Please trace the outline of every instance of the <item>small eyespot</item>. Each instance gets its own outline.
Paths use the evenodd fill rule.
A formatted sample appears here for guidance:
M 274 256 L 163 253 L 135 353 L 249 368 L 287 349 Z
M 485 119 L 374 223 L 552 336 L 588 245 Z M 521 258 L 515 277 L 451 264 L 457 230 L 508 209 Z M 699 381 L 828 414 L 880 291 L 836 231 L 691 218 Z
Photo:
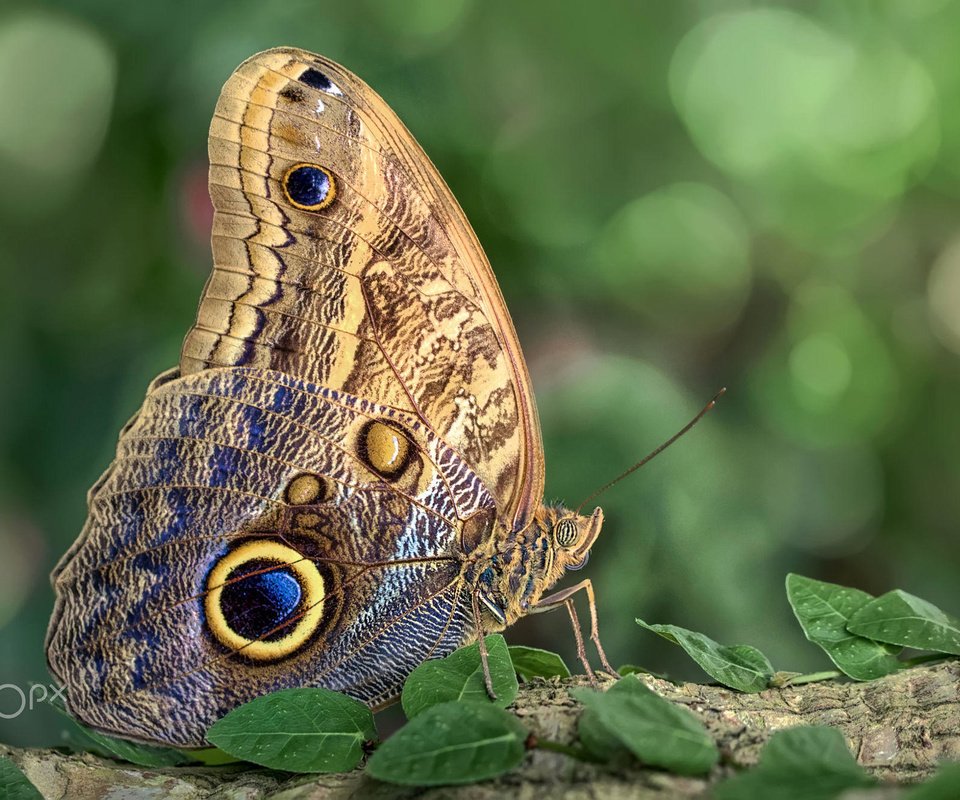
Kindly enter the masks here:
M 554 537 L 557 543 L 561 547 L 569 547 L 576 543 L 579 538 L 579 529 L 575 521 L 569 518 L 564 518 L 558 521 L 554 529 Z
M 325 585 L 317 566 L 294 549 L 273 540 L 253 540 L 229 551 L 216 562 L 207 577 L 204 607 L 207 624 L 214 637 L 222 644 L 238 654 L 256 661 L 271 661 L 287 656 L 302 646 L 318 628 L 324 615 Z
M 310 211 L 317 211 L 327 207 L 333 202 L 337 193 L 336 184 L 333 174 L 325 168 L 317 165 L 302 163 L 293 166 L 285 174 L 282 181 L 284 192 L 290 203 L 297 208 Z
M 304 83 L 314 88 L 332 95 L 341 96 L 342 92 L 325 74 L 314 68 L 308 68 L 300 75 L 299 80 Z
M 364 425 L 360 432 L 358 443 L 359 456 L 368 467 L 387 480 L 394 480 L 400 476 L 409 464 L 414 454 L 414 450 L 405 434 L 392 425 L 378 420 L 371 420 Z
M 329 501 L 333 495 L 333 488 L 330 481 L 324 477 L 309 473 L 301 473 L 295 477 L 287 484 L 284 494 L 284 499 L 287 504 L 296 506 L 313 505 Z

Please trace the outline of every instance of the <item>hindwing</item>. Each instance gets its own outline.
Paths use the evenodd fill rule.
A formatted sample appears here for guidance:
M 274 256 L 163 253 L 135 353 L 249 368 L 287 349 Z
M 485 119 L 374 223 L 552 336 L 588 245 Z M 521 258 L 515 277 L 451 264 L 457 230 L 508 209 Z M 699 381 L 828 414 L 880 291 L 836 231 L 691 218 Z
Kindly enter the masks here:
M 325 685 L 376 705 L 393 696 L 412 667 L 438 652 L 449 652 L 473 630 L 455 556 L 462 519 L 493 513 L 494 503 L 476 473 L 412 415 L 268 370 L 211 369 L 153 386 L 139 415 L 121 436 L 116 461 L 92 494 L 89 519 L 80 541 L 55 578 L 59 597 L 49 648 L 54 673 L 69 679 L 71 709 L 89 724 L 140 738 L 193 746 L 202 743 L 206 727 L 236 705 L 271 690 L 300 685 Z M 306 608 L 293 606 L 286 623 L 281 610 L 267 608 L 268 619 L 233 619 L 222 577 L 210 583 L 217 566 L 249 546 L 264 563 L 255 577 L 226 581 L 248 616 L 255 606 L 245 585 L 290 571 L 286 564 L 317 570 L 321 587 Z M 402 433 L 412 453 L 400 472 L 386 481 L 361 440 L 375 424 Z M 209 616 L 219 610 L 254 643 L 281 644 L 263 656 L 218 636 Z M 220 606 L 210 607 L 209 596 L 220 588 Z

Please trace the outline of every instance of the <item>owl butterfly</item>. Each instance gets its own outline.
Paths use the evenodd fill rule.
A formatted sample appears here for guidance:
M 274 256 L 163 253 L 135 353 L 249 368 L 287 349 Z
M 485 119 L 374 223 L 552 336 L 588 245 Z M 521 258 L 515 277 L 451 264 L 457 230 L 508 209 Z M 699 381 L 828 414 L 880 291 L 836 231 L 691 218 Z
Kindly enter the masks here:
M 570 596 L 583 589 L 591 598 L 591 636 L 599 649 L 590 580 L 545 598 L 544 594 L 564 573 L 583 565 L 604 521 L 599 507 L 588 516 L 543 503 L 543 451 L 530 381 L 513 326 L 487 259 L 458 204 L 426 155 L 384 101 L 356 76 L 331 61 L 298 49 L 280 48 L 252 56 L 228 79 L 217 104 L 209 135 L 214 265 L 177 367 L 153 380 L 139 413 L 122 429 L 114 462 L 89 492 L 87 525 L 52 574 L 57 599 L 46 642 L 52 674 L 68 688 L 69 708 L 83 723 L 112 735 L 184 747 L 204 746 L 205 729 L 231 709 L 269 691 L 310 684 L 343 691 L 375 708 L 395 698 L 415 666 L 531 613 L 566 605 L 574 619 L 581 657 L 584 651 Z

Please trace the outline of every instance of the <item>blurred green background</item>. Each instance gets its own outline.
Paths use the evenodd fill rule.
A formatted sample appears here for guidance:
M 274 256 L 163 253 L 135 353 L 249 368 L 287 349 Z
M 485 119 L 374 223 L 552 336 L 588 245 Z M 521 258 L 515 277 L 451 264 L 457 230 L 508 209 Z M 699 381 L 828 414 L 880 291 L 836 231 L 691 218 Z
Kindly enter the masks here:
M 387 99 L 433 158 L 464 207 L 495 267 L 533 374 L 545 439 L 549 498 L 575 503 L 678 429 L 723 384 L 730 390 L 715 412 L 675 447 L 602 498 L 608 522 L 586 573 L 597 585 L 601 630 L 610 657 L 686 678 L 704 679 L 680 651 L 634 625 L 635 616 L 701 629 L 724 643 L 749 642 L 766 650 L 779 670 L 825 669 L 826 658 L 803 638 L 784 597 L 783 578 L 789 570 L 878 592 L 899 586 L 959 613 L 957 519 L 960 514 L 960 134 L 960 3 L 935 0 L 789 2 L 412 0 L 389 2 L 74 2 L 6 4 L 0 15 L 0 442 L 0 683 L 47 682 L 41 643 L 53 599 L 47 574 L 83 525 L 86 491 L 111 459 L 119 427 L 138 406 L 149 378 L 175 363 L 209 268 L 205 133 L 220 86 L 237 63 L 258 50 L 290 43 L 331 56 L 359 74 Z M 507 640 L 560 650 L 575 664 L 568 622 L 562 613 L 521 622 Z M 23 745 L 56 742 L 62 725 L 50 710 L 1 721 L 0 738 Z

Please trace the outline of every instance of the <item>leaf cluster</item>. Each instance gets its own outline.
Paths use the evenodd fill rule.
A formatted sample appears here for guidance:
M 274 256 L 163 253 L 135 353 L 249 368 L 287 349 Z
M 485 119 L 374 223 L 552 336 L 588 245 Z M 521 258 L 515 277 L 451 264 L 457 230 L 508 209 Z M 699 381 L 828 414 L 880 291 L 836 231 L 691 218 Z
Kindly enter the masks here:
M 633 665 L 620 668 L 621 678 L 605 692 L 583 688 L 570 691 L 584 707 L 578 721 L 578 744 L 568 745 L 535 738 L 507 708 L 516 700 L 519 679 L 569 677 L 570 671 L 558 654 L 529 647 L 509 647 L 497 633 L 485 638 L 495 699 L 487 693 L 478 642 L 420 666 L 406 680 L 400 701 L 408 722 L 387 740 L 381 742 L 372 713 L 365 705 L 341 693 L 319 688 L 288 689 L 262 696 L 230 712 L 207 731 L 211 750 L 187 753 L 124 741 L 78 727 L 76 735 L 84 739 L 83 748 L 148 767 L 168 767 L 199 760 L 210 765 L 239 760 L 286 772 L 321 773 L 350 771 L 366 761 L 366 773 L 377 780 L 412 786 L 464 784 L 496 777 L 518 766 L 533 746 L 561 752 L 582 760 L 600 763 L 639 761 L 643 765 L 685 775 L 707 775 L 722 761 L 720 751 L 696 714 L 655 694 L 638 676 L 648 670 Z M 897 658 L 903 647 L 929 651 L 937 657 L 960 654 L 960 621 L 924 600 L 898 589 L 875 598 L 865 592 L 792 574 L 786 577 L 787 598 L 807 638 L 822 648 L 840 672 L 803 676 L 775 672 L 767 656 L 751 645 L 721 645 L 704 634 L 674 625 L 637 623 L 683 648 L 709 676 L 723 685 L 745 692 L 843 674 L 855 680 L 873 680 L 917 661 Z M 716 785 L 715 796 L 721 800 L 766 796 L 828 799 L 850 789 L 872 786 L 876 781 L 859 767 L 838 730 L 807 726 L 773 734 L 756 767 Z M 960 769 L 950 764 L 930 781 L 906 796 L 913 800 L 960 796 Z M 39 796 L 11 761 L 0 759 L 0 785 L 6 796 L 26 799 Z
M 933 658 L 960 654 L 960 621 L 927 601 L 896 588 L 877 598 L 860 590 L 789 573 L 786 579 L 787 599 L 807 639 L 821 647 L 842 675 L 860 681 L 874 680 L 927 658 L 904 660 L 897 657 L 904 647 L 931 653 Z M 652 624 L 636 619 L 641 626 L 680 646 L 710 677 L 725 686 L 743 692 L 759 692 L 769 687 L 834 677 L 840 674 L 827 672 L 809 676 L 775 672 L 768 658 L 752 645 L 722 645 L 702 633 L 667 624 Z

